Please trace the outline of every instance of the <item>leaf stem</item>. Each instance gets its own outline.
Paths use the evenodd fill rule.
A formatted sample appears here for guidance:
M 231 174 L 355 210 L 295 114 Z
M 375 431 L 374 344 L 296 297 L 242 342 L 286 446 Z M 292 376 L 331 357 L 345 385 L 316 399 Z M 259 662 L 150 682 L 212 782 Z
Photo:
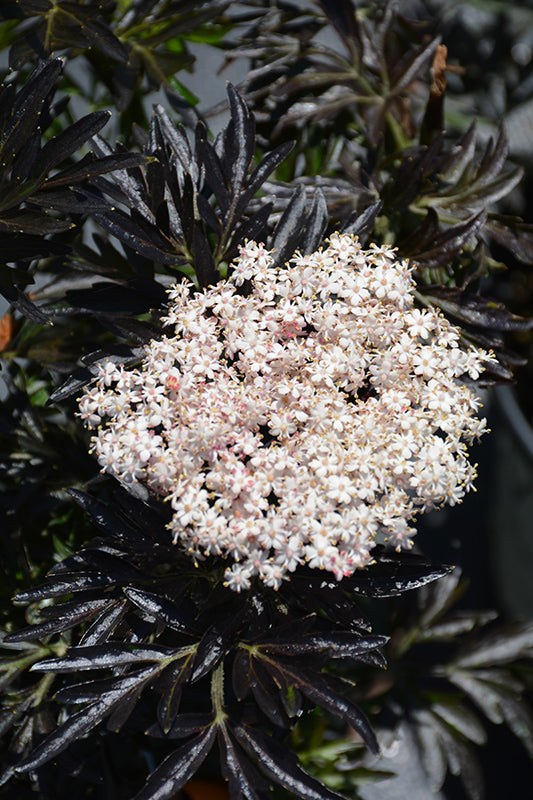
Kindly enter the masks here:
M 211 697 L 215 720 L 214 720 L 215 724 L 222 724 L 227 717 L 227 715 L 224 710 L 224 672 L 223 663 L 222 661 L 212 674 L 211 683 Z

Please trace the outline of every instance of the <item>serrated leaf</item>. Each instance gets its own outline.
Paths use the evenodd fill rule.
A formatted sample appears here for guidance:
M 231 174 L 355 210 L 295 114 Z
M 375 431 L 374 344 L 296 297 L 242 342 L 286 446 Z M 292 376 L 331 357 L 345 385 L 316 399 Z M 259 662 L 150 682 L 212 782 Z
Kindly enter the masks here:
M 319 634 L 313 633 L 287 640 L 282 637 L 277 637 L 271 641 L 261 641 L 260 648 L 265 651 L 282 655 L 302 655 L 308 653 L 326 653 L 329 659 L 340 658 L 350 658 L 356 660 L 369 651 L 386 644 L 388 640 L 386 636 L 365 636 L 343 632 L 336 632 Z
M 169 646 L 157 645 L 145 645 L 121 643 L 109 643 L 104 645 L 100 645 L 69 648 L 65 656 L 49 659 L 34 664 L 31 669 L 46 672 L 68 672 L 83 670 L 107 668 L 137 663 L 145 661 L 161 662 L 170 656 L 180 657 L 180 650 Z
M 227 89 L 231 118 L 223 136 L 224 150 L 222 156 L 222 168 L 230 177 L 230 184 L 234 193 L 238 193 L 242 188 L 255 151 L 255 121 L 253 116 L 249 111 L 244 100 L 232 84 L 228 82 Z
M 232 670 L 232 684 L 233 690 L 238 701 L 242 701 L 246 696 L 250 690 L 251 672 L 252 667 L 250 654 L 248 650 L 239 648 L 236 653 L 234 658 Z
M 422 590 L 418 597 L 419 605 L 421 609 L 420 618 L 420 624 L 422 628 L 428 628 L 448 610 L 459 598 L 466 588 L 465 584 L 461 582 L 461 569 L 456 569 L 443 576 L 441 580 Z
M 151 666 L 138 672 L 130 673 L 123 677 L 113 677 L 100 680 L 93 680 L 85 683 L 81 683 L 59 689 L 54 695 L 55 699 L 62 703 L 71 704 L 91 703 L 109 697 L 114 697 L 118 699 L 123 695 L 143 684 L 157 672 L 159 668 Z
M 170 681 L 170 686 L 162 692 L 157 709 L 157 718 L 162 731 L 166 734 L 173 730 L 173 736 L 176 736 L 177 730 L 175 726 L 175 722 L 180 703 L 183 684 L 189 680 L 192 669 L 194 652 L 190 652 L 181 662 L 169 669 L 168 676 L 165 676 L 165 680 Z M 195 732 L 191 730 L 190 733 Z
M 196 149 L 200 157 L 205 170 L 206 180 L 218 203 L 224 215 L 226 215 L 229 207 L 229 192 L 221 162 L 213 146 L 207 139 L 207 132 L 204 125 L 200 123 L 197 127 L 196 132 Z
M 98 599 L 77 603 L 78 602 L 63 604 L 67 607 L 62 609 L 62 606 L 55 607 L 56 611 L 54 618 L 48 620 L 7 635 L 3 641 L 9 643 L 27 640 L 31 641 L 53 633 L 65 631 L 70 629 L 76 625 L 92 617 L 104 608 L 110 603 L 110 599 Z
M 120 170 L 124 170 L 139 166 L 146 162 L 146 158 L 143 154 L 131 153 L 114 153 L 100 158 L 96 158 L 90 154 L 86 155 L 83 159 L 47 178 L 45 185 L 47 190 L 65 185 L 72 185 L 88 179 Z
M 150 236 L 146 234 L 132 218 L 118 209 L 108 209 L 105 214 L 99 212 L 93 215 L 94 220 L 106 230 L 137 253 L 150 260 L 171 266 L 179 266 L 183 260 L 178 254 L 169 253 L 153 243 Z M 159 239 L 158 229 L 152 224 L 150 234 Z
M 371 232 L 376 218 L 381 211 L 383 204 L 381 200 L 377 200 L 372 203 L 362 212 L 353 212 L 344 225 L 342 229 L 342 233 L 357 236 L 364 237 Z
M 167 733 L 163 732 L 159 724 L 154 724 L 147 729 L 146 733 L 157 738 L 174 739 L 181 739 L 186 738 L 207 728 L 212 725 L 214 721 L 214 717 L 213 713 L 185 713 L 177 715 L 174 720 L 170 729 Z
M 243 797 L 247 800 L 262 800 L 256 789 L 262 787 L 264 782 L 237 745 L 231 739 L 224 726 L 219 730 L 218 738 L 221 760 L 221 767 L 223 775 L 229 783 L 230 796 L 237 797 Z
M 76 713 L 61 725 L 32 751 L 30 755 L 17 765 L 15 769 L 16 772 L 25 772 L 32 771 L 58 755 L 73 742 L 93 729 L 108 713 L 114 701 L 112 698 L 107 698 L 91 705 Z
M 363 570 L 359 570 L 351 577 L 343 580 L 342 585 L 349 590 L 368 597 L 392 597 L 413 589 L 417 589 L 444 577 L 455 568 L 448 566 L 432 567 L 424 560 L 405 553 L 397 554 L 390 552 L 381 553 L 376 549 L 376 562 Z
M 0 233 L 18 234 L 39 235 L 44 236 L 48 234 L 59 233 L 69 230 L 74 226 L 69 220 L 54 218 L 46 214 L 35 211 L 10 211 L 3 214 L 0 218 Z
M 191 678 L 191 683 L 195 682 L 212 670 L 229 651 L 234 643 L 235 625 L 238 620 L 234 619 L 218 623 L 209 628 L 204 634 L 198 646 L 193 666 L 193 672 Z
M 247 188 L 247 194 L 249 194 L 250 198 L 254 196 L 269 176 L 294 148 L 294 142 L 286 142 L 279 145 L 271 151 L 265 154 L 250 176 Z
M 477 668 L 487 666 L 493 667 L 499 664 L 509 663 L 518 659 L 530 657 L 533 649 L 533 623 L 530 622 L 516 627 L 510 631 L 505 631 L 487 636 L 454 659 L 454 664 L 460 668 Z
M 185 619 L 178 606 L 175 602 L 162 595 L 138 589 L 134 587 L 125 587 L 123 591 L 130 601 L 145 613 L 163 622 L 170 627 L 182 633 L 191 634 L 190 622 Z
M 470 632 L 478 627 L 482 627 L 497 618 L 497 612 L 487 611 L 482 612 L 459 612 L 441 622 L 421 631 L 417 638 L 418 641 L 452 641 L 462 634 Z
M 206 287 L 216 282 L 217 276 L 217 272 L 214 258 L 206 238 L 202 232 L 196 226 L 193 235 L 193 247 L 194 267 L 199 283 L 201 287 Z
M 434 236 L 430 247 L 413 253 L 414 258 L 426 268 L 435 269 L 446 266 L 461 252 L 466 243 L 484 227 L 487 218 L 486 211 L 482 210 L 477 215 L 473 215 L 463 222 L 457 224 Z
M 63 59 L 55 58 L 37 67 L 32 73 L 26 83 L 16 96 L 13 104 L 11 118 L 4 128 L 0 151 L 1 161 L 5 170 L 10 167 L 21 142 L 24 142 L 31 133 L 36 125 L 43 106 L 44 100 L 54 87 L 63 68 Z
M 485 744 L 487 737 L 486 732 L 476 715 L 475 715 L 463 705 L 458 703 L 433 702 L 431 705 L 432 712 L 440 717 L 447 724 L 456 730 L 469 740 L 479 745 Z
M 77 151 L 79 147 L 104 127 L 110 117 L 110 112 L 104 111 L 96 111 L 83 117 L 55 136 L 45 144 L 31 169 L 30 176 L 36 178 L 43 176 L 50 170 L 57 166 L 62 161 L 68 158 Z
M 400 62 L 395 64 L 393 72 L 391 76 L 391 94 L 398 94 L 408 87 L 413 80 L 419 78 L 420 74 L 432 59 L 437 46 L 440 42 L 440 37 L 436 37 L 428 43 L 416 48 L 411 48 Z
M 465 692 L 474 703 L 485 715 L 489 720 L 495 724 L 500 724 L 504 719 L 500 703 L 506 699 L 506 695 L 496 686 L 485 680 L 478 679 L 475 674 L 465 670 L 453 669 L 448 676 L 449 681 Z
M 493 332 L 527 331 L 533 328 L 533 319 L 516 316 L 506 309 L 502 303 L 495 302 L 466 291 L 460 289 L 432 286 L 421 290 L 425 297 L 444 311 L 461 322 Z
M 78 644 L 79 647 L 87 647 L 101 644 L 108 640 L 125 615 L 129 608 L 128 600 L 114 602 L 106 609 L 99 616 L 85 631 Z
M 416 739 L 420 752 L 421 760 L 430 788 L 435 794 L 440 791 L 444 783 L 447 770 L 447 761 L 440 742 L 437 732 L 430 722 L 430 718 L 420 713 L 416 715 L 416 725 L 413 726 Z
M 78 572 L 61 575 L 61 579 L 51 580 L 47 583 L 26 591 L 18 593 L 15 598 L 19 602 L 36 602 L 40 600 L 55 597 L 60 597 L 67 594 L 84 591 L 88 589 L 99 588 L 112 585 L 115 581 L 108 576 L 91 572 L 88 573 Z
M 266 737 L 262 732 L 244 725 L 235 725 L 230 728 L 237 739 L 243 747 L 258 763 L 259 768 L 277 783 L 304 800 L 346 800 L 343 796 L 332 791 L 306 773 L 299 765 L 296 756 L 289 750 L 271 738 Z
M 152 552 L 153 544 L 149 538 L 131 525 L 125 519 L 118 516 L 108 505 L 86 493 L 76 489 L 70 488 L 65 491 L 78 503 L 100 529 L 106 534 L 121 541 L 133 543 L 138 551 L 148 553 Z
M 291 675 L 295 684 L 306 697 L 317 705 L 339 717 L 353 728 L 361 737 L 370 750 L 376 754 L 380 751 L 376 737 L 368 719 L 364 712 L 342 694 L 335 691 L 331 686 L 333 682 L 333 676 L 309 674 L 299 670 L 287 669 L 287 673 Z
M 180 747 L 163 761 L 147 780 L 144 787 L 136 794 L 133 800 L 168 800 L 178 792 L 196 772 L 198 768 L 205 759 L 214 741 L 216 729 L 212 724 L 207 730 Z
M 260 659 L 254 658 L 252 661 L 250 675 L 250 685 L 255 701 L 264 714 L 269 719 L 277 726 L 284 728 L 289 728 L 290 724 L 283 704 L 279 696 L 278 687 L 268 669 L 262 664 Z
M 274 267 L 281 267 L 293 255 L 299 245 L 301 233 L 305 229 L 306 219 L 306 195 L 304 187 L 298 186 L 276 226 L 270 246 L 274 251 Z
M 306 222 L 305 232 L 299 245 L 299 248 L 303 254 L 310 254 L 316 250 L 323 238 L 329 220 L 327 204 L 322 191 L 319 187 L 314 193 L 312 205 L 307 217 Z

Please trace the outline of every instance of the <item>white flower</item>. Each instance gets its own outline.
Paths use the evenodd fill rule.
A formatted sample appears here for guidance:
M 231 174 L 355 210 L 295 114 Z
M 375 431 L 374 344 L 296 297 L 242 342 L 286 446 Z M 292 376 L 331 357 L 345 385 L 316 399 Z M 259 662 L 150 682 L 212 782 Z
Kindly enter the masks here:
M 102 468 L 130 487 L 141 482 L 170 503 L 173 515 L 169 528 L 174 540 L 198 560 L 210 555 L 234 561 L 225 571 L 225 585 L 236 591 L 248 590 L 254 577 L 275 590 L 301 565 L 326 570 L 339 580 L 368 564 L 378 533 L 398 548 L 411 546 L 415 515 L 441 505 L 458 503 L 473 484 L 476 469 L 468 462 L 466 446 L 485 431 L 485 421 L 477 419 L 478 399 L 460 380 L 463 375 L 475 379 L 490 356 L 482 351 L 460 349 L 458 332 L 438 311 L 414 308 L 414 284 L 408 263 L 397 261 L 392 250 L 374 245 L 365 250 L 353 237 L 335 233 L 326 247 L 305 256 L 296 254 L 285 267 L 273 269 L 273 256 L 260 244 L 246 242 L 226 281 L 199 292 L 186 282 L 171 288 L 165 325 L 169 334 L 147 344 L 140 367 L 125 368 L 106 361 L 78 405 L 80 418 L 93 432 L 92 447 Z

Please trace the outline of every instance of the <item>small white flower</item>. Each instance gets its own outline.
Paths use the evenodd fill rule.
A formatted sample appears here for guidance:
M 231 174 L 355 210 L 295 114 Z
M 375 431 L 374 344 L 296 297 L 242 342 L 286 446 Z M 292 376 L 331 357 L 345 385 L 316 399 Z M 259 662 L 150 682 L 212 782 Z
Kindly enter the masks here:
M 381 532 L 395 547 L 411 547 L 415 514 L 460 501 L 473 484 L 475 469 L 467 460 L 466 446 L 485 431 L 485 420 L 477 419 L 478 398 L 458 380 L 478 377 L 490 356 L 482 351 L 460 349 L 458 332 L 438 311 L 413 308 L 414 283 L 408 263 L 396 261 L 393 250 L 372 245 L 366 250 L 353 237 L 335 233 L 326 247 L 305 256 L 297 253 L 285 267 L 273 269 L 273 257 L 262 245 L 247 241 L 231 270 L 229 279 L 201 292 L 185 281 L 169 290 L 168 334 L 147 344 L 140 367 L 126 368 L 108 361 L 100 365 L 96 379 L 79 402 L 79 416 L 94 433 L 91 446 L 102 468 L 133 489 L 140 482 L 169 502 L 173 515 L 168 531 L 197 560 L 209 555 L 234 560 L 225 573 L 225 584 L 235 591 L 249 590 L 253 578 L 276 590 L 300 564 L 329 571 L 338 581 L 369 563 L 376 536 Z M 238 289 L 246 281 L 246 293 Z

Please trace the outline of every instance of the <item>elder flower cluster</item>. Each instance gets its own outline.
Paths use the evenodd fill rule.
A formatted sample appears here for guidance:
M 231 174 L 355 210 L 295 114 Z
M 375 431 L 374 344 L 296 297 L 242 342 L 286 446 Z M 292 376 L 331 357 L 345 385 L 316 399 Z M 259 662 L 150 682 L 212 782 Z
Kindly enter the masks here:
M 468 460 L 467 446 L 485 430 L 485 420 L 476 418 L 479 401 L 463 380 L 477 378 L 490 356 L 483 351 L 459 347 L 459 331 L 435 310 L 414 308 L 414 284 L 408 263 L 396 260 L 392 249 L 372 245 L 366 251 L 353 236 L 334 234 L 325 247 L 309 255 L 297 254 L 282 268 L 272 268 L 273 257 L 261 244 L 247 242 L 227 279 L 201 292 L 184 282 L 169 291 L 170 311 L 164 321 L 169 333 L 149 343 L 138 368 L 126 368 L 107 361 L 79 404 L 81 417 L 95 433 L 91 442 L 102 468 L 124 484 L 142 483 L 172 505 L 172 536 L 198 560 L 210 555 L 228 558 L 225 581 L 233 590 L 249 589 L 253 575 L 274 589 L 300 565 L 327 570 L 339 580 L 369 563 L 376 536 L 398 548 L 411 546 L 414 515 L 446 504 L 455 505 L 472 486 L 476 468 Z

